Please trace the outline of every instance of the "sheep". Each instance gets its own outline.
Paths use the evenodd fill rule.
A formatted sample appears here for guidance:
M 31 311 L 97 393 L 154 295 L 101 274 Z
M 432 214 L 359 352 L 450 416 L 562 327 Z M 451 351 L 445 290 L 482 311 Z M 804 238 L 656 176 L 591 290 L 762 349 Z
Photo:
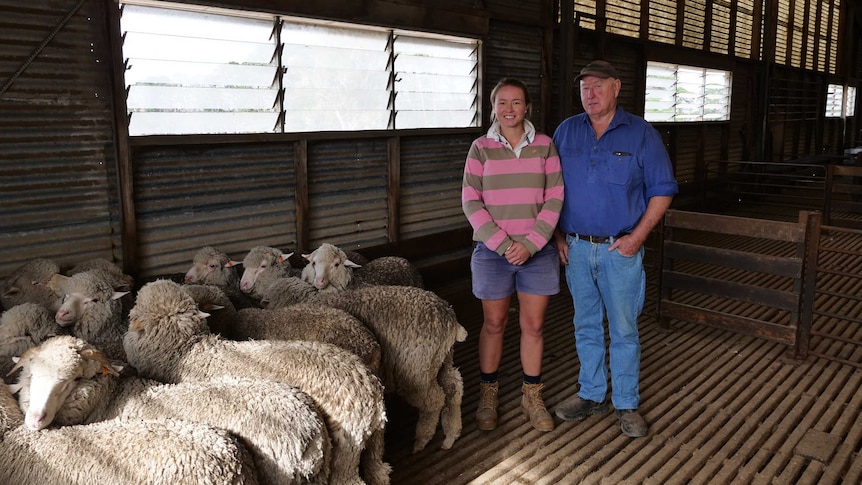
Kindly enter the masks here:
M 63 330 L 56 322 L 52 313 L 44 306 L 34 303 L 25 303 L 15 306 L 3 313 L 0 317 L 0 375 L 5 375 L 10 371 L 13 365 L 13 357 L 20 355 L 29 348 L 36 346 L 51 336 L 63 334 Z
M 316 297 L 319 291 L 313 285 L 297 277 L 286 277 L 284 278 L 279 278 L 270 283 L 265 285 L 265 289 L 261 290 L 261 306 L 269 310 L 273 310 L 299 303 L 313 301 Z
M 39 258 L 30 261 L 15 269 L 4 281 L 0 289 L 0 304 L 7 310 L 22 303 L 33 302 L 44 306 L 53 312 L 60 308 L 61 298 L 47 285 L 53 275 L 60 273 L 60 267 L 51 260 Z
M 134 289 L 134 278 L 127 274 L 123 273 L 122 269 L 113 262 L 103 258 L 94 258 L 78 264 L 73 267 L 65 273 L 68 277 L 76 274 L 95 269 L 101 270 L 108 274 L 111 278 L 112 284 L 115 290 L 130 292 Z
M 445 438 L 441 447 L 448 450 L 460 435 L 461 427 L 460 405 L 463 394 L 463 382 L 459 371 L 454 366 L 453 343 L 466 341 L 467 331 L 457 320 L 453 310 L 447 302 L 431 291 L 407 286 L 370 286 L 338 292 L 316 292 L 308 288 L 312 285 L 287 278 L 282 285 L 272 285 L 264 294 L 267 309 L 275 310 L 302 302 L 345 310 L 366 325 L 380 344 L 382 353 L 381 374 L 386 392 L 399 394 L 411 405 L 417 408 L 420 414 L 415 433 L 414 452 L 422 451 L 432 437 L 441 416 Z
M 257 303 L 247 295 L 239 290 L 239 275 L 236 268 L 241 262 L 231 260 L 227 254 L 211 246 L 206 246 L 197 251 L 193 259 L 192 265 L 184 276 L 184 284 L 189 285 L 213 285 L 222 289 L 236 308 L 258 307 Z
M 461 402 L 463 395 L 463 382 L 460 372 L 454 365 L 454 343 L 466 341 L 467 331 L 459 322 L 450 304 L 431 291 L 413 287 L 388 285 L 384 286 L 370 286 L 339 292 L 320 292 L 313 302 L 328 307 L 342 309 L 359 319 L 372 331 L 382 348 L 381 374 L 386 392 L 396 393 L 420 412 L 416 427 L 413 452 L 421 451 L 433 437 L 440 419 L 444 433 L 443 449 L 450 449 L 461 432 Z
M 243 260 L 243 271 L 240 283 L 240 290 L 245 293 L 257 297 L 259 297 L 255 290 L 255 283 L 260 274 L 264 272 L 270 273 L 270 277 L 274 278 L 277 277 L 288 276 L 291 268 L 289 260 L 293 253 L 286 254 L 277 248 L 262 246 L 258 246 L 251 249 Z
M 19 402 L 29 429 L 41 429 L 53 423 L 65 426 L 98 422 L 115 418 L 152 420 L 157 419 L 179 418 L 229 430 L 251 451 L 261 483 L 277 484 L 300 483 L 326 483 L 328 479 L 330 443 L 322 417 L 310 398 L 291 386 L 276 382 L 246 379 L 225 379 L 208 383 L 189 382 L 169 384 L 133 376 L 115 378 L 118 371 L 98 350 L 76 337 L 65 336 L 51 339 L 21 355 L 15 370 L 21 370 L 15 389 L 20 393 Z
M 303 280 L 314 285 L 320 291 L 339 291 L 365 285 L 398 285 L 423 287 L 421 275 L 406 259 L 394 256 L 383 257 L 374 259 L 363 265 L 358 264 L 347 257 L 346 253 L 338 247 L 328 243 L 324 243 L 312 253 L 303 255 L 309 262 L 302 271 L 301 276 Z
M 206 319 L 208 327 L 212 333 L 225 336 L 227 329 L 235 323 L 238 317 L 237 310 L 232 301 L 221 287 L 213 285 L 201 284 L 188 284 L 182 286 L 183 290 L 194 300 L 200 310 L 208 314 Z
M 81 338 L 92 344 L 97 345 L 112 358 L 125 361 L 125 357 L 122 345 L 122 339 L 125 332 L 125 320 L 120 299 L 129 292 L 114 292 L 112 277 L 102 270 L 92 269 L 71 276 L 55 275 L 50 284 L 64 294 L 63 303 L 55 315 L 56 322 L 61 326 L 71 328 L 71 334 Z
M 95 482 L 107 485 L 158 484 L 208 485 L 215 484 L 253 485 L 258 483 L 251 456 L 242 444 L 227 431 L 197 423 L 171 419 L 156 420 L 112 420 L 87 425 L 71 426 L 34 432 L 21 425 L 7 431 L 0 442 L 0 483 L 22 485 L 89 485 Z
M 237 311 L 221 289 L 210 285 L 184 285 L 183 289 L 196 303 L 199 309 L 209 314 L 207 324 L 211 332 L 232 340 L 310 340 L 334 344 L 358 355 L 362 360 L 375 374 L 379 373 L 381 357 L 380 347 L 372 333 L 358 320 L 346 312 L 332 308 L 326 308 L 319 305 L 297 304 L 288 309 L 281 309 L 270 311 L 252 308 L 248 308 Z M 294 277 L 284 279 L 301 281 Z
M 381 348 L 375 337 L 363 323 L 345 311 L 314 304 L 299 304 L 273 311 L 260 309 L 243 309 L 238 311 L 235 324 L 227 328 L 224 336 L 234 340 L 261 339 L 292 340 L 308 340 L 333 344 L 357 355 L 375 374 L 379 374 L 381 363 Z
M 257 341 L 237 342 L 223 339 L 211 334 L 205 323 L 206 314 L 200 311 L 193 300 L 178 284 L 168 280 L 157 280 L 142 286 L 130 314 L 129 329 L 124 338 L 124 345 L 129 364 L 135 367 L 141 376 L 169 383 L 206 380 L 227 376 L 269 379 L 295 386 L 310 396 L 322 411 L 332 440 L 331 483 L 363 483 L 359 473 L 361 461 L 362 476 L 370 483 L 388 483 L 390 468 L 382 459 L 386 415 L 383 400 L 383 389 L 379 380 L 356 355 L 331 344 L 307 341 Z

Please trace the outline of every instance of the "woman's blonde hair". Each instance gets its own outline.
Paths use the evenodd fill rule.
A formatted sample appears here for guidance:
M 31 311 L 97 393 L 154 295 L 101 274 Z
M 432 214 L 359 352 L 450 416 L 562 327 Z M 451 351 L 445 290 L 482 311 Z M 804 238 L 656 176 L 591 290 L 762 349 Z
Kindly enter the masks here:
M 527 106 L 527 110 L 525 118 L 529 120 L 532 109 L 532 105 L 530 95 L 526 84 L 521 80 L 514 78 L 502 78 L 491 91 L 490 101 L 492 109 L 490 116 L 490 120 L 492 123 L 497 120 L 494 108 L 496 100 L 496 97 L 500 89 L 505 86 L 513 86 L 521 89 L 524 95 L 524 101 Z

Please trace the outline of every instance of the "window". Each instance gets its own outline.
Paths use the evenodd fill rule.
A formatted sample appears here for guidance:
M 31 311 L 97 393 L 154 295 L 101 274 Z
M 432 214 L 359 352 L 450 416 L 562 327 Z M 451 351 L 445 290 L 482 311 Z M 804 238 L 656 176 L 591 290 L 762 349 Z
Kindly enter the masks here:
M 124 4 L 121 18 L 130 135 L 254 133 L 367 130 L 479 126 L 480 121 L 478 96 L 479 40 L 338 23 L 321 22 L 210 8 L 195 10 L 154 7 Z
M 646 79 L 645 120 L 653 122 L 684 122 L 707 121 L 725 121 L 730 119 L 731 72 L 648 61 Z
M 827 90 L 826 106 L 825 111 L 825 116 L 837 118 L 842 117 L 851 117 L 855 116 L 855 110 L 856 88 L 851 86 L 846 88 L 846 97 L 844 86 L 836 84 L 829 84 Z

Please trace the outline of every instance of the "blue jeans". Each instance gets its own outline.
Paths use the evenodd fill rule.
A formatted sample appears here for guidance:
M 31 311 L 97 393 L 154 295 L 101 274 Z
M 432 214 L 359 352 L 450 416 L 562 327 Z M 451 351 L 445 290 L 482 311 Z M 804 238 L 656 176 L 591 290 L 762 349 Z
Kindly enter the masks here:
M 610 344 L 609 348 L 613 406 L 617 409 L 637 409 L 639 405 L 639 392 L 640 346 L 637 322 L 644 303 L 646 281 L 643 265 L 643 247 L 632 257 L 623 256 L 616 250 L 608 252 L 609 244 L 597 244 L 567 236 L 569 264 L 565 267 L 566 280 L 572 296 L 575 312 L 574 320 L 576 347 L 580 363 L 579 381 L 581 398 L 601 402 L 606 399 L 608 385 L 605 346 L 604 318 L 607 313 Z

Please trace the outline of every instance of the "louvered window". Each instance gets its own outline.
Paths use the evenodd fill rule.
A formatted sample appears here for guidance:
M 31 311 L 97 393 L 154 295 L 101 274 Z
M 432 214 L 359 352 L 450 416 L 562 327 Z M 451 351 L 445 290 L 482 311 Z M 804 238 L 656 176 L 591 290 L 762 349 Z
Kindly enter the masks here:
M 649 40 L 671 44 L 675 44 L 676 34 L 676 26 L 677 4 L 676 0 L 654 0 L 649 3 L 648 16 L 649 14 L 649 32 L 648 36 Z
M 645 120 L 653 122 L 685 122 L 708 121 L 725 121 L 730 119 L 731 72 L 725 71 L 649 61 L 647 65 L 646 81 Z
M 684 20 L 682 46 L 703 50 L 704 46 L 704 36 L 706 4 L 704 0 L 686 0 L 684 10 Z
M 710 32 L 710 52 L 725 54 L 729 53 L 731 6 L 729 1 L 725 0 L 721 1 L 716 1 L 712 2 L 712 28 Z
M 856 87 L 850 86 L 846 88 L 842 85 L 836 84 L 828 84 L 825 113 L 825 117 L 832 117 L 836 118 L 847 117 L 851 117 L 855 116 Z
M 752 45 L 755 33 L 759 34 L 761 29 L 758 25 L 755 30 L 754 21 L 754 0 L 738 0 L 736 10 L 736 23 L 734 53 L 737 57 L 741 57 L 751 59 L 753 54 L 752 51 Z
M 575 12 L 578 23 L 577 22 L 578 27 L 594 30 L 596 29 L 596 25 L 595 20 L 597 15 L 596 4 L 596 0 L 574 0 L 575 4 Z
M 230 133 L 252 133 L 371 130 L 478 126 L 479 40 L 339 23 L 277 17 L 273 15 L 186 6 L 156 7 L 124 4 L 120 23 L 124 34 L 123 53 L 127 66 L 125 77 L 130 135 Z
M 607 0 L 606 6 L 607 24 L 607 32 L 630 37 L 639 37 L 640 29 L 640 24 L 641 2 L 638 0 Z

